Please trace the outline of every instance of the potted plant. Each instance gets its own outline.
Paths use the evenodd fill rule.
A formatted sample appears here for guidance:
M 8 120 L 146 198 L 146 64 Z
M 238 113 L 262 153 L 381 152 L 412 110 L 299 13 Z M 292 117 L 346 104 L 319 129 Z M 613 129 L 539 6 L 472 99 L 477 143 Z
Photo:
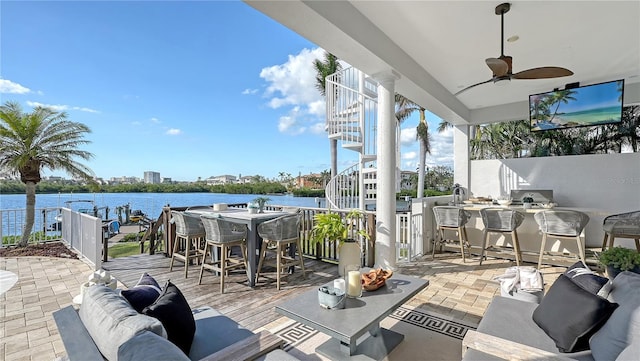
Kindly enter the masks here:
M 258 209 L 258 213 L 263 213 L 264 211 L 264 207 L 267 202 L 270 201 L 270 198 L 260 196 L 262 197 L 256 197 L 252 202 L 257 205 Z
M 340 214 L 331 212 L 314 214 L 314 224 L 310 236 L 311 245 L 327 242 L 338 242 L 339 246 L 339 274 L 344 276 L 344 269 L 347 264 L 356 264 L 360 265 L 360 247 L 357 241 L 357 236 L 361 236 L 367 239 L 371 238 L 364 229 L 356 229 L 363 214 L 360 210 L 352 210 L 343 219 Z
M 533 200 L 533 198 L 529 196 L 525 196 L 527 197 L 523 197 L 522 201 L 523 203 L 523 208 L 527 209 L 532 208 Z
M 600 264 L 602 264 L 605 268 L 608 276 L 612 281 L 620 272 L 627 271 L 631 271 L 636 273 L 640 273 L 640 253 L 635 250 L 618 246 L 616 247 L 611 247 L 600 253 L 598 259 Z

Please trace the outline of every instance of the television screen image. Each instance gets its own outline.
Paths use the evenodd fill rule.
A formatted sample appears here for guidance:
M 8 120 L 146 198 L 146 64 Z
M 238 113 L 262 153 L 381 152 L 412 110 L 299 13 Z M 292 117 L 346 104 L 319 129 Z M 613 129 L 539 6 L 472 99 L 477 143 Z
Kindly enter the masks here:
M 561 90 L 556 90 L 529 96 L 530 124 L 531 131 L 539 131 L 608 124 L 621 122 L 623 102 L 624 80 L 614 81 Z

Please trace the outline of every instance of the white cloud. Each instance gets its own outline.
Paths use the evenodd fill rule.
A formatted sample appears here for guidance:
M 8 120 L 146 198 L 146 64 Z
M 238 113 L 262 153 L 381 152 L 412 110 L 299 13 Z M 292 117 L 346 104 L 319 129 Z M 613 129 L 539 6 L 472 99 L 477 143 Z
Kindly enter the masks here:
M 260 90 L 256 89 L 252 89 L 246 88 L 248 89 L 243 90 L 241 94 L 246 95 L 251 95 L 255 94 Z
M 280 117 L 278 124 L 278 130 L 282 133 L 297 134 L 301 134 L 306 130 L 306 126 L 302 123 L 305 121 L 300 118 L 305 116 L 301 111 L 299 105 L 290 110 L 288 114 Z
M 182 134 L 182 131 L 179 129 L 175 128 L 171 128 L 167 130 L 165 134 L 170 135 L 178 135 Z
M 73 106 L 57 104 L 56 105 L 52 104 L 46 104 L 38 102 L 30 101 L 26 101 L 26 104 L 34 108 L 39 106 L 49 108 L 55 111 L 60 112 L 70 110 L 74 110 L 92 113 L 99 113 L 99 111 L 90 108 L 84 107 Z
M 139 121 L 133 121 L 131 124 L 135 126 L 139 126 L 143 124 Z
M 39 106 L 42 107 L 46 107 L 58 112 L 65 111 L 69 109 L 69 105 L 57 105 L 38 103 L 40 102 L 27 101 L 26 104 L 34 108 Z
M 323 59 L 325 50 L 317 48 L 312 50 L 306 49 L 295 55 L 289 55 L 287 62 L 262 69 L 260 75 L 267 83 L 266 90 L 263 95 L 267 100 L 267 105 L 274 109 L 286 109 L 290 107 L 288 113 L 280 118 L 278 126 L 280 131 L 295 134 L 307 132 L 318 133 L 324 132 L 325 112 L 325 103 L 324 98 L 315 87 L 315 70 L 312 64 L 315 59 Z M 243 94 L 251 90 L 247 89 Z
M 441 165 L 453 166 L 453 129 L 449 128 L 442 133 L 434 132 L 430 132 L 431 136 L 431 154 L 427 156 L 427 162 L 428 166 Z
M 151 119 L 150 117 L 150 121 L 153 122 L 151 123 L 158 124 L 162 122 L 158 119 L 159 118 L 153 117 Z
M 414 127 L 411 127 L 407 128 L 401 129 L 400 140 L 400 142 L 402 146 L 406 146 L 414 144 L 418 144 L 416 137 L 417 133 L 416 128 Z
M 402 154 L 402 159 L 409 160 L 413 160 L 417 158 L 418 152 L 412 151 L 410 151 Z
M 30 89 L 19 84 L 6 79 L 0 79 L 0 93 L 19 94 L 26 94 L 31 92 L 31 90 Z

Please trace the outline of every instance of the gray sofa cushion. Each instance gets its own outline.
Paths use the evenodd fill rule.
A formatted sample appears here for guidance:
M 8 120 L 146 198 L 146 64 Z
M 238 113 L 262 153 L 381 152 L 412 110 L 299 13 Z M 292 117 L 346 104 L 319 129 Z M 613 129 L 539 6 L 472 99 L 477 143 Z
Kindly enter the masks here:
M 533 321 L 532 316 L 534 311 L 538 306 L 537 304 L 504 297 L 495 296 L 486 311 L 477 329 L 480 332 L 554 353 L 558 353 L 558 350 L 553 340 Z M 465 354 L 463 360 L 469 361 L 478 360 L 502 360 L 473 349 L 469 349 Z M 583 351 L 581 352 L 562 354 L 568 357 L 574 358 L 578 360 L 593 360 L 589 351 Z
M 613 281 L 609 298 L 620 305 L 616 311 L 612 314 L 609 320 L 590 340 L 590 345 L 595 358 L 601 360 L 614 360 L 627 346 L 633 342 L 640 342 L 640 274 L 625 271 L 617 275 Z
M 189 361 L 190 359 L 175 345 L 166 339 L 151 332 L 145 331 L 133 337 L 121 345 L 118 350 L 118 361 Z
M 209 307 L 200 307 L 192 310 L 196 325 L 196 330 L 189 354 L 190 360 L 197 360 L 223 349 L 228 346 L 253 335 L 251 331 L 241 327 L 238 323 Z
M 117 360 L 118 347 L 137 334 L 147 330 L 166 338 L 166 333 L 160 321 L 151 317 L 142 315 L 135 311 L 127 301 L 108 287 L 96 285 L 88 288 L 85 292 L 79 312 L 80 318 L 99 350 L 107 360 Z

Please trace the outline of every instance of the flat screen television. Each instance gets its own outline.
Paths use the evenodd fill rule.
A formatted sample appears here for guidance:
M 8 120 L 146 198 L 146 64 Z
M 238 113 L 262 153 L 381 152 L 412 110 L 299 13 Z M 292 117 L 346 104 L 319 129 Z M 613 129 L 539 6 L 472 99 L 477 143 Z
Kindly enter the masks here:
M 529 95 L 530 125 L 531 131 L 541 131 L 617 123 L 621 122 L 623 105 L 624 79 L 562 90 L 556 90 L 543 93 Z

